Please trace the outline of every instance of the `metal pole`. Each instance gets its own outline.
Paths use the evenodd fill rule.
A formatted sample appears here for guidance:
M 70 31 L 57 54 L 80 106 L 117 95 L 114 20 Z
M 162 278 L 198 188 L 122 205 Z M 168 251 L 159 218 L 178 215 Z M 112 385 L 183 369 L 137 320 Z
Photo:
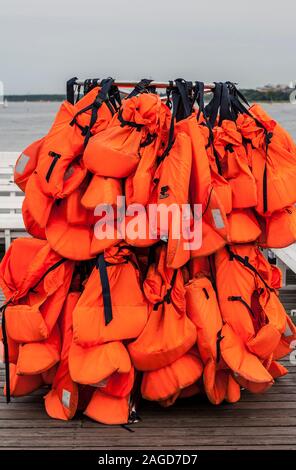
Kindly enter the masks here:
M 162 88 L 175 87 L 176 85 L 174 81 L 166 82 L 161 82 L 153 81 L 148 85 L 150 86 L 161 89 Z M 124 81 L 115 80 L 114 85 L 125 88 L 132 88 L 136 86 L 139 81 Z M 203 86 L 205 86 L 205 90 L 211 90 L 215 88 L 215 84 L 213 83 L 208 83 Z M 101 79 L 91 79 L 92 84 L 100 85 L 101 81 Z M 83 86 L 85 82 L 85 80 L 78 79 L 75 83 L 77 85 Z

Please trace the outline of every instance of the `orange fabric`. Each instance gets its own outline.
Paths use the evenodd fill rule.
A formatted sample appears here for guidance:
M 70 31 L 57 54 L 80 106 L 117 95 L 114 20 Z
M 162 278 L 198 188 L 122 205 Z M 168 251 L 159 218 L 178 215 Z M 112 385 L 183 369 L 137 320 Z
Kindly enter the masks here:
M 103 263 L 107 263 L 106 269 L 111 295 L 111 301 L 113 317 L 111 321 L 106 324 L 104 304 L 104 295 L 99 264 L 94 268 L 85 286 L 85 288 L 73 312 L 73 329 L 74 341 L 78 344 L 86 346 L 91 346 L 111 341 L 115 341 L 136 338 L 141 332 L 145 326 L 147 319 L 147 304 L 140 287 L 138 270 L 135 266 L 133 257 L 128 249 L 123 244 L 106 250 L 104 254 L 100 255 Z
M 219 389 L 219 379 L 216 373 L 217 353 L 217 337 L 219 332 L 222 328 L 222 320 L 215 292 L 209 279 L 205 277 L 196 277 L 187 284 L 186 291 L 187 315 L 196 327 L 197 333 L 197 343 L 200 356 L 204 365 L 203 381 L 208 398 L 213 403 L 221 402 L 225 397 L 226 389 L 221 393 L 217 392 L 217 386 Z
M 128 352 L 121 342 L 111 341 L 113 342 L 105 343 L 100 345 L 88 347 L 83 347 L 73 342 L 70 348 L 69 355 L 69 369 L 72 380 L 81 384 L 90 385 L 95 385 L 110 377 L 114 373 L 120 373 L 122 374 L 130 372 L 132 366 Z
M 186 250 L 184 244 L 186 241 L 186 234 L 183 233 L 184 224 L 182 218 L 182 204 L 189 204 L 189 187 L 192 157 L 191 148 L 191 143 L 189 138 L 184 132 L 178 132 L 172 149 L 159 165 L 154 176 L 154 184 L 151 195 L 150 203 L 154 203 L 158 205 L 157 224 L 157 235 L 168 238 L 167 262 L 167 266 L 177 269 L 186 263 L 190 257 L 190 249 Z M 161 227 L 161 214 L 167 214 L 169 210 L 169 213 L 167 226 Z M 174 228 L 176 228 L 177 233 L 174 233 Z M 181 223 L 177 224 L 179 219 Z
M 39 153 L 44 141 L 44 137 L 29 145 L 20 155 L 17 160 L 14 169 L 14 182 L 18 185 L 21 190 L 25 192 L 27 182 L 30 176 L 36 168 L 39 156 Z
M 294 162 L 296 154 L 296 147 L 292 140 L 282 128 L 264 111 L 260 105 L 254 104 L 249 110 L 252 115 L 258 120 L 262 127 L 257 124 L 252 117 L 245 115 L 240 115 L 237 120 L 238 128 L 243 137 L 251 141 L 252 145 L 251 155 L 252 167 L 252 172 L 255 178 L 257 187 L 258 201 L 256 209 L 260 214 L 269 215 L 275 211 L 280 210 L 296 202 L 296 191 L 295 186 L 296 168 Z
M 203 369 L 202 363 L 196 355 L 189 352 L 169 365 L 162 368 L 144 373 L 141 388 L 141 392 L 144 399 L 155 401 L 160 401 L 167 400 L 174 395 L 179 393 L 184 389 L 195 383 L 201 376 Z
M 241 209 L 255 206 L 257 203 L 257 191 L 255 179 L 248 165 L 248 156 L 242 142 L 242 136 L 238 131 L 235 122 L 228 120 L 223 120 L 220 126 L 214 127 L 214 146 L 219 158 L 223 176 L 228 182 L 231 188 L 232 200 L 232 209 Z
M 79 158 L 83 152 L 85 136 L 80 127 L 88 126 L 90 122 L 91 109 L 79 115 L 76 119 L 77 123 L 72 123 L 76 113 L 93 103 L 99 91 L 99 87 L 95 87 L 74 105 L 67 101 L 63 102 L 53 124 L 42 145 L 36 169 L 42 191 L 47 195 L 55 197 L 64 197 L 65 191 L 65 181 L 72 180 L 72 174 L 69 175 L 69 166 Z M 99 110 L 96 123 L 92 129 L 92 133 L 95 134 L 106 128 L 112 117 L 110 110 L 104 102 Z M 79 185 L 85 175 L 86 170 L 80 165 L 81 178 L 75 178 L 76 180 L 72 186 L 72 190 Z M 56 165 L 52 168 L 53 161 Z
M 114 178 L 110 178 L 102 176 L 97 175 L 93 175 L 92 179 L 85 191 L 81 199 L 81 204 L 87 209 L 94 209 L 98 205 L 103 204 L 111 206 L 115 210 L 117 203 L 117 197 L 122 195 L 122 185 L 121 181 Z
M 72 340 L 72 314 L 76 304 L 80 296 L 80 292 L 70 292 L 67 296 L 59 321 L 59 325 L 62 333 L 62 346 L 60 362 L 54 378 L 51 390 L 45 397 L 45 404 L 46 412 L 53 418 L 65 420 L 71 419 L 75 415 L 78 404 L 78 385 L 71 379 L 68 362 L 69 358 L 69 352 Z
M 84 412 L 85 415 L 94 420 L 104 424 L 125 424 L 128 422 L 129 410 L 129 402 L 128 397 L 116 397 L 106 394 L 98 389 L 94 393 L 87 407 Z
M 150 144 L 146 145 L 149 140 L 149 136 L 153 135 L 159 130 L 160 120 L 160 115 L 162 108 L 160 97 L 154 94 L 142 94 L 123 101 L 119 114 L 115 115 L 106 130 L 102 131 L 91 139 L 84 153 L 83 159 L 86 166 L 92 173 L 103 176 L 118 178 L 124 178 L 134 173 L 144 153 L 153 153 L 148 159 L 153 161 L 156 155 L 157 149 L 158 139 L 153 140 Z M 137 128 L 132 126 L 140 126 Z M 122 116 L 123 122 L 120 119 Z
M 264 247 L 273 248 L 283 248 L 288 246 L 292 244 L 296 241 L 296 210 L 295 206 L 290 206 L 281 210 L 273 212 L 270 216 L 265 217 L 262 221 L 263 227 L 262 235 L 259 240 L 259 244 Z
M 252 210 L 250 209 L 235 209 L 227 216 L 228 222 L 228 233 L 229 231 L 228 239 L 230 244 L 248 243 L 253 242 L 257 240 L 261 233 L 261 229 L 259 224 Z
M 0 283 L 7 300 L 11 299 L 11 303 L 7 307 L 5 311 L 6 325 L 7 332 L 11 338 L 20 343 L 42 341 L 48 338 L 55 325 L 70 285 L 74 265 L 69 261 L 62 262 L 61 257 L 50 249 L 50 247 L 46 241 L 27 238 L 19 238 L 13 242 L 3 259 L 0 266 Z
M 130 343 L 128 347 L 132 360 L 136 368 L 140 370 L 152 370 L 159 369 L 168 365 L 175 361 L 188 351 L 193 345 L 196 340 L 196 328 L 186 314 L 185 291 L 181 270 L 175 271 L 175 280 L 172 282 L 174 274 L 174 270 L 166 267 L 166 247 L 162 246 L 157 255 L 158 258 L 157 263 L 150 265 L 144 285 L 145 294 L 149 302 L 149 314 L 147 323 L 142 332 L 135 341 Z
M 218 297 L 223 320 L 229 324 L 240 338 L 249 348 L 253 352 L 264 358 L 275 349 L 285 328 L 286 320 L 286 313 L 275 292 L 269 288 L 272 277 L 272 269 L 267 261 L 257 248 L 251 245 L 239 245 L 230 247 L 231 252 L 242 257 L 243 263 L 237 260 L 225 249 L 220 250 L 216 255 L 216 266 Z M 244 264 L 244 260 L 250 263 L 256 271 L 255 273 Z

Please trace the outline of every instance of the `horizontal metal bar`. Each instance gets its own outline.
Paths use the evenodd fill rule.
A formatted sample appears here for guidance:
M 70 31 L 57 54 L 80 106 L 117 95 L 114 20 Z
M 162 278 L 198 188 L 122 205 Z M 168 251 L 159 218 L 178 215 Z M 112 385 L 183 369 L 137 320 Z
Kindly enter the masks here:
M 162 82 L 152 81 L 149 86 L 152 86 L 160 89 L 163 88 L 167 88 L 171 86 L 175 87 L 176 85 L 175 81 L 167 82 Z M 132 88 L 136 86 L 139 81 L 123 81 L 115 80 L 114 83 L 116 86 L 126 88 Z M 209 83 L 205 84 L 205 90 L 210 90 L 215 88 L 215 84 L 213 83 Z M 78 79 L 75 83 L 77 85 L 83 86 L 85 82 L 85 80 Z M 93 83 L 95 82 L 99 86 L 101 82 L 101 79 L 91 79 Z

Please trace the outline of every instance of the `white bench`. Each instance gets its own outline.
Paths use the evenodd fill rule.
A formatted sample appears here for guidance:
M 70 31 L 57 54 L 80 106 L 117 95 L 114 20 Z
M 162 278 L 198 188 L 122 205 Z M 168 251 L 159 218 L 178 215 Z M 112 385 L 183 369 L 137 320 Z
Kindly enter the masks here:
M 12 239 L 22 236 L 28 236 L 25 230 L 21 211 L 24 195 L 18 186 L 13 183 L 13 173 L 14 165 L 19 154 L 18 152 L 0 152 L 0 244 L 2 239 L 4 240 L 5 246 L 5 250 L 7 250 L 10 244 Z

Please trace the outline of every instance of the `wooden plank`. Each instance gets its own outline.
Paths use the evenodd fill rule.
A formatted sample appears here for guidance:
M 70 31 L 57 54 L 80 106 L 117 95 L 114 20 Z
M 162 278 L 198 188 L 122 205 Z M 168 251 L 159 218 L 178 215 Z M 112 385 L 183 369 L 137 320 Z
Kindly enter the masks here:
M 113 448 L 121 446 L 127 448 L 133 446 L 146 449 L 148 446 L 154 448 L 165 448 L 174 449 L 180 447 L 184 447 L 184 442 L 187 442 L 189 447 L 199 448 L 202 446 L 208 446 L 214 448 L 217 446 L 236 446 L 241 448 L 255 446 L 265 446 L 270 449 L 277 445 L 288 445 L 292 448 L 296 448 L 296 436 L 289 433 L 277 436 L 263 435 L 240 435 L 236 434 L 228 435 L 222 435 L 204 434 L 197 429 L 191 432 L 188 430 L 179 430 L 165 432 L 161 432 L 156 435 L 152 432 L 148 435 L 140 435 L 139 431 L 130 433 L 123 429 L 104 428 L 102 429 L 96 429 L 91 433 L 83 429 L 70 429 L 66 431 L 63 429 L 56 429 L 50 435 L 48 429 L 40 430 L 36 429 L 32 430 L 24 429 L 17 432 L 13 429 L 9 429 L 3 432 L 3 437 L 0 432 L 0 448 L 6 448 L 10 446 L 25 448 L 29 446 L 33 448 L 44 447 L 46 442 L 46 447 L 51 448 L 70 447 L 94 449 L 105 449 L 108 445 Z

